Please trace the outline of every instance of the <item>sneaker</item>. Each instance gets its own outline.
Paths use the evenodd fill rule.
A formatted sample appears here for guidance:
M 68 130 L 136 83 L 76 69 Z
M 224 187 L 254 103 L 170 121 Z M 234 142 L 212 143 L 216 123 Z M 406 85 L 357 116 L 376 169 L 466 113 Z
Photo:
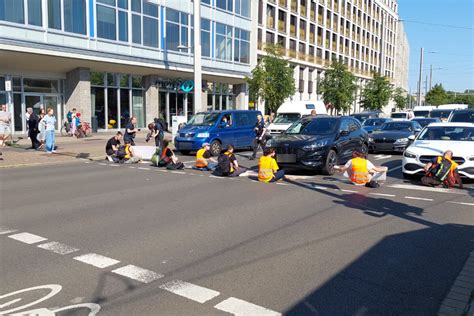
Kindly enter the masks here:
M 106 158 L 109 162 L 113 162 L 115 161 L 111 158 L 113 157 L 108 156 Z
M 56 150 L 52 150 L 52 153 L 56 153 L 57 151 Z

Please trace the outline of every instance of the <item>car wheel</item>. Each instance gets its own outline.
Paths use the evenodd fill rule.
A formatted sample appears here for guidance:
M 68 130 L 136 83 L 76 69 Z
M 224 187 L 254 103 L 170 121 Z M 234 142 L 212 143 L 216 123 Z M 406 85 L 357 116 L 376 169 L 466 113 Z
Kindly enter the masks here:
M 217 156 L 221 153 L 222 149 L 222 144 L 217 140 L 213 140 L 210 146 L 210 151 L 213 156 Z
M 362 144 L 361 148 L 361 152 L 365 155 L 369 153 L 369 149 L 367 145 L 365 144 L 366 143 Z
M 334 166 L 338 165 L 337 164 L 337 160 L 338 160 L 336 151 L 335 151 L 331 149 L 328 153 L 323 169 L 323 173 L 327 175 L 332 175 L 335 173 Z
M 403 173 L 403 178 L 409 180 L 413 180 L 419 178 L 416 175 L 405 173 L 403 171 L 402 175 Z
M 189 155 L 190 153 L 190 151 L 188 150 L 180 150 L 180 153 L 184 155 Z

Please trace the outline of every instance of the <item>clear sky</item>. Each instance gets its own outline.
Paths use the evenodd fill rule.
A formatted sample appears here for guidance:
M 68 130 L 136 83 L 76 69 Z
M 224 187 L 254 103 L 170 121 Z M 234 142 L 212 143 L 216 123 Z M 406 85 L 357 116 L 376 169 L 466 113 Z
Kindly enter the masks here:
M 467 89 L 474 89 L 474 0 L 398 0 L 400 19 L 407 20 L 404 24 L 410 47 L 409 86 L 413 94 L 416 91 L 419 73 L 420 53 L 421 46 L 425 49 L 423 72 L 423 82 L 428 74 L 429 79 L 430 65 L 433 65 L 433 84 L 441 82 L 446 90 L 462 92 Z M 438 24 L 460 27 L 458 28 L 442 26 Z M 422 23 L 414 23 L 409 21 L 424 22 Z

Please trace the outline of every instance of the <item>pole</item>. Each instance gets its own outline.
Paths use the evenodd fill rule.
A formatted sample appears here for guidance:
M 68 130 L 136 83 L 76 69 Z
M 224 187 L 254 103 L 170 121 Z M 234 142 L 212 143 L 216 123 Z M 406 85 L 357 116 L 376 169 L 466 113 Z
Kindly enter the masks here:
M 202 109 L 202 84 L 201 47 L 201 0 L 194 0 L 194 113 L 197 113 L 206 109 Z
M 429 91 L 431 91 L 432 87 L 432 74 L 433 68 L 431 63 L 430 68 L 430 76 L 429 87 Z
M 424 49 L 422 46 L 420 54 L 420 62 L 419 77 L 418 94 L 418 96 L 417 105 L 420 106 L 422 105 L 421 99 L 422 87 L 422 73 L 423 61 Z
M 424 96 L 425 94 L 425 98 L 428 92 L 428 75 L 426 75 L 425 84 L 425 93 Z

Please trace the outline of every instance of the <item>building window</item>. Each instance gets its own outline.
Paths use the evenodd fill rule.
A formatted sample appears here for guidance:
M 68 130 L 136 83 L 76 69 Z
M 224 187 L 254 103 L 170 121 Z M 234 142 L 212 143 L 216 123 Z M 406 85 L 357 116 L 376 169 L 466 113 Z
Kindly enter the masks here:
M 205 19 L 201 19 L 201 38 L 202 52 L 202 56 L 209 57 L 211 57 L 211 23 L 209 20 Z
M 250 18 L 250 0 L 235 0 L 235 13 L 242 16 Z
M 158 48 L 158 6 L 152 3 L 144 2 L 143 5 L 143 31 L 144 29 L 143 36 L 143 45 L 147 46 L 152 47 Z
M 128 9 L 128 1 L 118 0 L 98 0 L 97 9 L 97 29 L 98 37 L 111 40 L 117 40 L 127 42 L 128 40 Z
M 189 43 L 189 29 L 188 14 L 170 9 L 166 9 L 166 49 L 174 51 L 188 51 Z M 181 46 L 182 48 L 178 48 Z
M 52 29 L 62 30 L 61 29 L 61 5 L 60 0 L 48 0 L 48 27 Z
M 133 14 L 132 17 L 132 42 L 137 44 L 141 44 L 141 26 L 142 24 L 141 17 L 142 16 Z
M 129 42 L 128 41 L 128 13 L 125 11 L 118 11 L 119 37 L 119 41 Z
M 86 35 L 87 31 L 86 10 L 86 4 L 84 0 L 64 0 L 64 31 L 68 32 Z
M 231 12 L 233 12 L 233 4 L 232 6 L 233 0 L 216 0 L 216 6 L 217 8 Z
M 28 23 L 29 25 L 42 26 L 42 9 L 41 0 L 28 0 Z M 22 1 L 17 1 L 20 2 Z
M 250 44 L 250 32 L 236 28 L 235 29 L 234 52 L 234 61 L 237 62 L 249 64 Z
M 116 24 L 115 11 L 113 8 L 105 7 L 97 4 L 97 36 L 101 38 L 113 40 L 117 39 L 116 38 Z
M 0 0 L 0 20 L 10 22 L 23 24 L 25 23 L 24 12 L 24 2 L 21 0 Z
M 217 59 L 228 60 L 232 60 L 232 27 L 216 22 L 216 55 Z

